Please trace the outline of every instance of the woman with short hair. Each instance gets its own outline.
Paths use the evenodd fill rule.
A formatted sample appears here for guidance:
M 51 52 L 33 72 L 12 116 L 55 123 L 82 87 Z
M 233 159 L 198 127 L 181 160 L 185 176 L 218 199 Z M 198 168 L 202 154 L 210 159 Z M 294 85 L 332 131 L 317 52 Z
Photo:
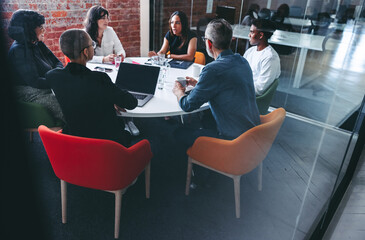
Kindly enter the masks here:
M 52 115 L 56 118 L 63 121 L 64 120 L 62 112 L 58 102 L 45 80 L 45 74 L 50 70 L 57 68 L 63 68 L 63 64 L 59 60 L 43 42 L 45 30 L 44 26 L 45 20 L 44 16 L 34 11 L 28 10 L 20 9 L 13 13 L 8 29 L 8 34 L 14 41 L 8 52 L 8 57 L 14 68 L 14 74 L 16 74 L 15 83 L 15 92 L 17 99 L 26 102 L 32 102 L 40 104 L 44 106 L 51 111 Z

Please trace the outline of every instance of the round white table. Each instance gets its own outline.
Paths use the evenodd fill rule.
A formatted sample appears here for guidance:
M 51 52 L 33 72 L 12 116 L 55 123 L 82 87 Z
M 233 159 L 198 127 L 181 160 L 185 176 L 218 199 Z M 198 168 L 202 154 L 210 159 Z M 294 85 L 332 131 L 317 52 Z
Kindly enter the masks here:
M 203 65 L 197 64 L 195 63 L 188 68 L 184 69 L 170 68 L 169 72 L 164 84 L 164 88 L 161 90 L 156 87 L 155 93 L 153 98 L 142 107 L 137 107 L 132 110 L 128 110 L 125 112 L 120 112 L 119 116 L 128 117 L 157 117 L 176 116 L 181 115 L 188 114 L 201 111 L 209 108 L 209 105 L 207 103 L 203 104 L 200 108 L 192 112 L 184 112 L 180 107 L 176 97 L 172 91 L 175 81 L 179 77 L 184 77 L 189 76 L 193 77 L 198 80 L 199 77 L 193 76 L 193 65 L 204 67 Z M 112 72 L 106 72 L 114 83 L 118 73 L 114 65 L 109 64 L 91 63 L 87 63 L 87 67 L 93 71 L 97 66 L 112 69 Z M 145 57 L 132 57 L 130 58 L 126 58 L 125 62 L 131 62 L 137 64 L 143 64 L 149 59 Z

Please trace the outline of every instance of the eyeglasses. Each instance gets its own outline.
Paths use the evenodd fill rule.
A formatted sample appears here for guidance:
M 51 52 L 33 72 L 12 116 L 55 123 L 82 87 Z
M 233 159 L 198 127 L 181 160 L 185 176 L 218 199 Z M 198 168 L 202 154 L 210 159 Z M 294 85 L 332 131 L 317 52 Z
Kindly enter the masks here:
M 96 50 L 97 45 L 95 41 L 92 41 L 92 45 L 91 45 L 95 51 L 95 48 Z
M 94 50 L 96 50 L 94 49 L 98 46 L 97 45 L 95 41 L 92 41 L 92 44 L 85 47 L 80 51 L 80 53 L 85 49 L 91 46 L 92 46 Z
M 202 37 L 203 41 L 204 41 L 208 40 L 212 42 L 211 40 L 206 37 Z

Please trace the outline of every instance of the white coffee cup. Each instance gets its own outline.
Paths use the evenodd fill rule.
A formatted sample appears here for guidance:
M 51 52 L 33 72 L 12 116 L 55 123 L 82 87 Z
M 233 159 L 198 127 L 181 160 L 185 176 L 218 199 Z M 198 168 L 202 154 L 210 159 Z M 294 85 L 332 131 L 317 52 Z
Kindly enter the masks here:
M 197 65 L 194 64 L 193 67 L 193 76 L 195 77 L 199 77 L 201 70 L 201 66 Z
M 184 87 L 185 87 L 187 83 L 187 79 L 184 77 L 177 77 L 177 81 Z

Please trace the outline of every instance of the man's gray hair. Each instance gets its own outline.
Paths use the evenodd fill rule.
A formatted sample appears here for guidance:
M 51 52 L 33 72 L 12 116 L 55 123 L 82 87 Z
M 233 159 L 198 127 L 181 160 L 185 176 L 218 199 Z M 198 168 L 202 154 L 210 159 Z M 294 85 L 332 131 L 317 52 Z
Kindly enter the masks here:
M 86 31 L 79 29 L 70 29 L 68 30 L 67 30 L 61 34 L 59 42 L 61 50 L 67 57 L 74 60 L 79 58 L 83 49 L 89 46 L 90 37 Z
M 223 19 L 214 19 L 207 25 L 205 36 L 212 42 L 214 47 L 220 50 L 225 50 L 230 48 L 230 46 L 232 39 L 232 28 L 230 24 L 225 20 Z

